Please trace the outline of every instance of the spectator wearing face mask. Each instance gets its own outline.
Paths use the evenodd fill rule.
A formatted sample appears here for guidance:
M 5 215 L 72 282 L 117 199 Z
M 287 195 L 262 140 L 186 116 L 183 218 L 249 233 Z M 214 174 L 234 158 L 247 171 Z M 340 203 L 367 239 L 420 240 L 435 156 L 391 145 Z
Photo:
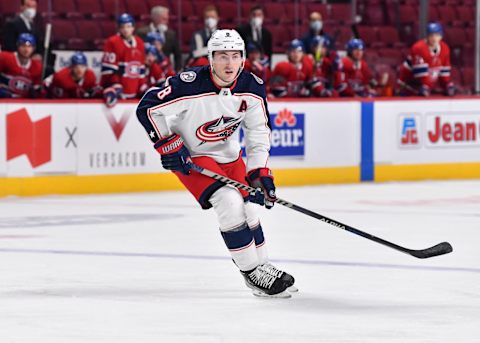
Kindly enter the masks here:
M 147 34 L 151 32 L 159 33 L 164 41 L 162 52 L 169 58 L 173 55 L 174 59 L 174 66 L 176 71 L 180 71 L 183 67 L 182 63 L 182 59 L 179 42 L 177 38 L 176 32 L 168 27 L 169 19 L 169 9 L 163 6 L 153 6 L 150 14 L 151 18 L 151 22 L 147 25 L 139 28 L 136 32 L 137 35 L 144 40 L 146 40 Z
M 245 42 L 252 42 L 261 47 L 264 57 L 271 59 L 272 53 L 272 36 L 270 31 L 263 27 L 264 15 L 262 6 L 258 5 L 254 5 L 250 10 L 250 19 L 249 23 L 244 24 L 240 26 L 237 30 L 243 38 Z
M 312 54 L 313 53 L 311 49 L 312 45 L 312 42 L 315 37 L 320 37 L 325 38 L 332 41 L 331 37 L 324 32 L 323 26 L 322 15 L 318 12 L 312 12 L 309 18 L 310 22 L 309 24 L 310 30 L 305 35 L 302 39 L 304 45 L 308 54 Z
M 207 44 L 212 34 L 217 28 L 219 17 L 218 11 L 216 7 L 212 5 L 207 5 L 203 11 L 204 21 L 204 28 L 195 32 L 191 38 L 190 47 L 190 52 L 189 65 L 199 65 L 198 61 L 204 61 L 207 65 L 209 61 L 205 58 L 208 56 Z
M 23 33 L 28 33 L 34 36 L 37 43 L 37 47 L 34 58 L 41 58 L 41 54 L 43 53 L 43 42 L 39 39 L 43 36 L 40 30 L 41 26 L 36 15 L 37 13 L 37 0 L 22 0 L 20 6 L 19 14 L 10 20 L 7 21 L 3 29 L 3 40 L 2 49 L 5 51 L 17 51 L 17 38 Z

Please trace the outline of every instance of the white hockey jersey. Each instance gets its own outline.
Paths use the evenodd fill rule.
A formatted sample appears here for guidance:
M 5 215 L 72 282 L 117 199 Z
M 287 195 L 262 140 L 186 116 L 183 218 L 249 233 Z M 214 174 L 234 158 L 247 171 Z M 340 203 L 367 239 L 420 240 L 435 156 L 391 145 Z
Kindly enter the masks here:
M 209 65 L 181 73 L 168 79 L 163 88 L 153 88 L 148 91 L 141 100 L 137 108 L 137 117 L 146 130 L 151 140 L 155 143 L 160 139 L 174 133 L 180 134 L 192 156 L 209 156 L 219 163 L 228 163 L 237 160 L 241 150 L 239 138 L 239 130 L 241 125 L 244 129 L 247 158 L 247 172 L 255 168 L 267 167 L 270 145 L 270 126 L 265 87 L 262 80 L 249 72 L 243 71 L 233 85 L 229 88 L 220 88 L 213 81 Z

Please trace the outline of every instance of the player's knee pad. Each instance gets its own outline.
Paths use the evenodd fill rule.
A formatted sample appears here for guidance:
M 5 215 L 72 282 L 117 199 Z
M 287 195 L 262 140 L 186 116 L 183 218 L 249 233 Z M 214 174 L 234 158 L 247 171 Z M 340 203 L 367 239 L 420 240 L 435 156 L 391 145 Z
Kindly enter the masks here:
M 227 185 L 219 189 L 210 197 L 210 201 L 217 215 L 220 228 L 222 232 L 233 230 L 242 226 L 247 221 L 244 201 L 240 193 L 237 189 Z
M 258 213 L 258 205 L 255 204 L 250 202 L 246 202 L 245 205 L 246 220 L 249 227 L 252 229 L 260 225 L 260 223 Z

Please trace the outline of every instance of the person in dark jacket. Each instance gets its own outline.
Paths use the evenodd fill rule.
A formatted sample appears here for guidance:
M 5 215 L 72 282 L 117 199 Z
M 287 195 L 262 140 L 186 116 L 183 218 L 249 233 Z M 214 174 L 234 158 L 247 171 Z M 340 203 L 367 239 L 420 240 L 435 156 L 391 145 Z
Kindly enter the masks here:
M 270 59 L 271 59 L 272 55 L 272 35 L 270 31 L 263 27 L 264 14 L 262 6 L 258 5 L 254 5 L 250 10 L 250 19 L 249 23 L 244 24 L 240 26 L 237 30 L 243 38 L 245 42 L 254 42 L 261 47 L 264 55 Z
M 168 27 L 169 17 L 169 9 L 163 6 L 156 6 L 151 9 L 151 23 L 136 30 L 136 34 L 145 41 L 149 32 L 158 32 L 162 37 L 164 41 L 163 49 L 163 53 L 170 58 L 172 54 L 174 58 L 174 67 L 177 72 L 181 70 L 183 66 L 181 52 L 178 38 L 175 31 L 174 31 Z

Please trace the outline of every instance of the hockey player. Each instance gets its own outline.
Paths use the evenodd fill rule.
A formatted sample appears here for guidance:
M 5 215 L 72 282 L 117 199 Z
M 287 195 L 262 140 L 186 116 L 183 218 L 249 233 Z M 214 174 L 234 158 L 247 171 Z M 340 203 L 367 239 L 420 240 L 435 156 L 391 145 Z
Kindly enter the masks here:
M 400 69 L 398 82 L 400 95 L 414 95 L 427 96 L 433 93 L 442 94 L 451 96 L 455 94 L 455 88 L 453 83 L 450 78 L 451 63 L 450 62 L 450 50 L 447 44 L 442 39 L 443 29 L 440 23 L 429 23 L 427 27 L 427 38 L 416 42 L 412 47 L 409 54 Z
M 310 50 L 312 53 L 308 56 L 311 58 L 313 66 L 314 66 L 312 78 L 310 82 L 310 86 L 313 96 L 320 97 L 332 97 L 335 93 L 332 86 L 334 78 L 335 61 L 331 57 L 335 58 L 335 54 L 328 53 L 331 45 L 331 42 L 329 38 L 325 36 L 316 36 L 312 38 Z
M 48 96 L 54 98 L 96 98 L 101 96 L 101 89 L 97 84 L 95 73 L 88 67 L 86 55 L 81 52 L 75 52 L 70 59 L 70 66 L 64 68 L 54 74 L 45 80 L 45 84 L 48 91 Z
M 268 165 L 270 127 L 264 82 L 258 76 L 242 70 L 245 62 L 245 44 L 236 30 L 216 30 L 207 44 L 210 65 L 193 69 L 168 79 L 163 88 L 154 88 L 148 91 L 138 105 L 137 115 L 161 157 L 163 167 L 172 171 L 197 200 L 203 209 L 213 208 L 216 212 L 222 237 L 246 283 L 253 291 L 255 295 L 269 297 L 291 297 L 286 290 L 295 283 L 292 276 L 274 267 L 268 260 L 263 230 L 252 201 L 271 208 L 276 200 L 274 180 Z M 200 166 L 263 190 L 252 195 L 190 170 L 190 161 Z M 242 158 L 239 141 L 239 127 L 244 127 L 247 157 L 246 166 Z
M 42 64 L 36 59 L 31 58 L 35 50 L 36 44 L 35 37 L 29 33 L 24 33 L 19 35 L 17 42 L 17 52 L 0 52 L 0 98 L 36 98 L 41 96 L 41 82 Z
M 288 48 L 288 61 L 279 62 L 274 69 L 270 80 L 271 90 L 272 94 L 276 97 L 308 97 L 310 94 L 309 83 L 313 75 L 313 65 L 311 60 L 305 53 L 305 48 L 303 44 L 300 40 L 296 39 L 291 41 Z
M 376 95 L 375 88 L 377 85 L 376 81 L 373 77 L 371 72 L 366 62 L 363 58 L 365 47 L 364 42 L 360 39 L 351 39 L 346 45 L 347 55 L 340 60 L 339 69 L 336 78 L 336 88 L 340 96 L 351 97 L 355 96 L 364 97 L 372 96 Z
M 171 68 L 167 70 L 166 74 L 161 67 L 157 62 L 158 58 L 157 50 L 152 46 L 146 43 L 145 47 L 145 51 L 146 57 L 145 61 L 146 71 L 146 76 L 143 84 L 141 88 L 141 92 L 145 92 L 148 88 L 161 85 L 165 81 L 167 77 L 174 76 L 175 74 Z
M 146 42 L 145 47 L 145 54 L 147 54 L 147 50 L 152 52 L 154 51 L 150 49 L 146 46 L 151 44 L 155 49 L 155 53 L 156 57 L 155 62 L 161 70 L 161 71 L 166 77 L 175 75 L 170 60 L 163 52 L 164 39 L 159 33 L 155 32 L 151 32 L 147 34 Z M 147 63 L 145 67 L 148 67 Z
M 249 42 L 247 45 L 247 58 L 245 62 L 244 70 L 251 72 L 262 79 L 267 85 L 268 83 L 271 72 L 269 66 L 269 60 L 262 52 L 261 47 L 257 43 L 253 42 Z
M 101 81 L 101 86 L 104 87 L 104 96 L 107 106 L 112 106 L 116 104 L 117 99 L 127 99 L 134 98 L 140 95 L 145 73 L 144 60 L 145 60 L 144 45 L 143 40 L 134 34 L 134 29 L 135 22 L 132 16 L 127 13 L 120 15 L 117 21 L 119 32 L 115 35 L 108 38 L 105 44 L 101 72 L 102 76 Z

